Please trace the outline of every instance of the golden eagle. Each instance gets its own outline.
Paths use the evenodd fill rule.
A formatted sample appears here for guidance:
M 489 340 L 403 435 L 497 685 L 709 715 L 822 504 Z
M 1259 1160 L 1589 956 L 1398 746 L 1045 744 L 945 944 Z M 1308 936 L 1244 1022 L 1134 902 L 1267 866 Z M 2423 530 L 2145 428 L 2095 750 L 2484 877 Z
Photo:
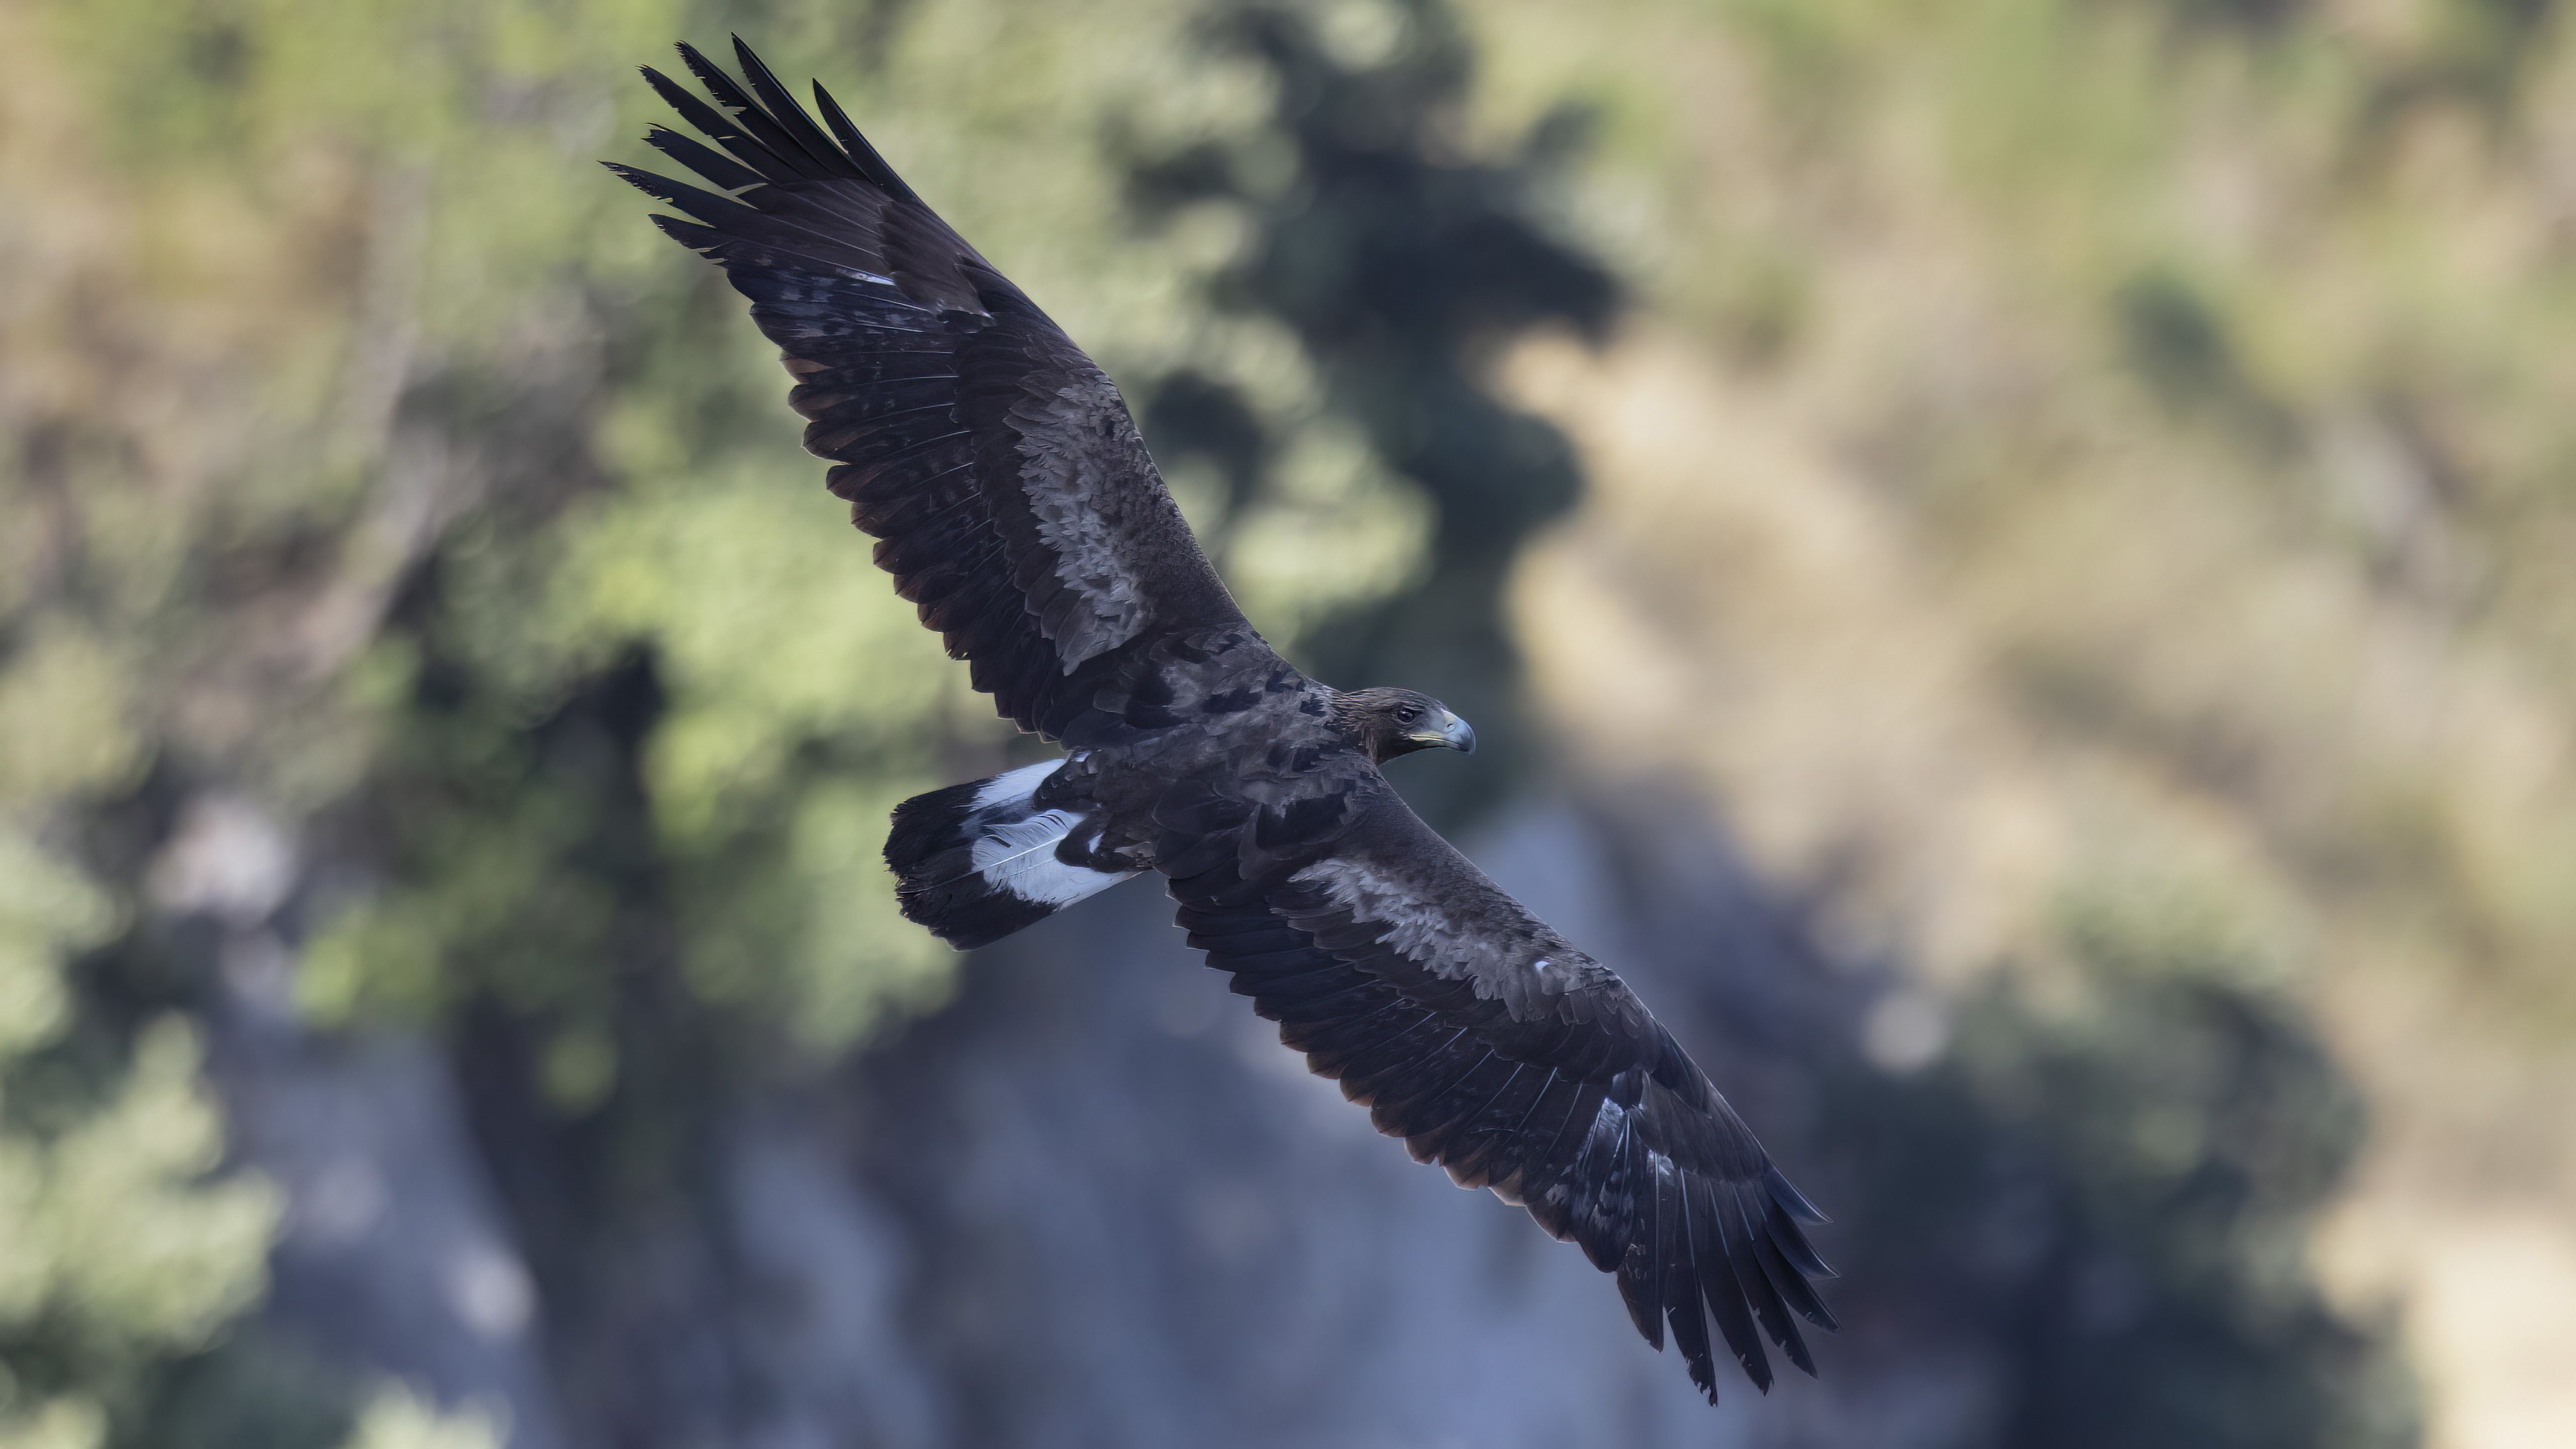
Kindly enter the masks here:
M 739 39 L 740 83 L 685 45 L 679 47 L 714 107 L 648 67 L 646 81 L 719 150 L 658 126 L 647 141 L 716 191 L 617 165 L 611 170 L 689 218 L 653 217 L 668 235 L 722 266 L 795 379 L 789 398 L 881 566 L 1006 717 L 1066 747 L 1066 757 L 920 796 L 897 809 L 886 851 L 905 915 L 961 949 L 994 941 L 1135 874 L 1163 875 L 1191 944 L 1385 1131 L 1468 1187 L 1487 1187 L 1613 1274 L 1639 1331 L 1660 1350 L 1667 1322 L 1699 1388 L 1717 1399 L 1709 1321 L 1757 1387 L 1772 1381 L 1763 1337 L 1813 1373 L 1797 1321 L 1835 1326 L 1808 1279 L 1830 1275 L 1798 1224 L 1822 1221 L 1700 1070 L 1618 977 L 1535 918 L 1412 812 L 1380 773 L 1387 759 L 1424 748 L 1473 749 L 1474 732 L 1436 701 L 1406 689 L 1335 690 L 1278 657 L 1244 618 L 1163 487 L 1118 390 L 1067 336 L 900 180 L 818 84 L 821 127 Z

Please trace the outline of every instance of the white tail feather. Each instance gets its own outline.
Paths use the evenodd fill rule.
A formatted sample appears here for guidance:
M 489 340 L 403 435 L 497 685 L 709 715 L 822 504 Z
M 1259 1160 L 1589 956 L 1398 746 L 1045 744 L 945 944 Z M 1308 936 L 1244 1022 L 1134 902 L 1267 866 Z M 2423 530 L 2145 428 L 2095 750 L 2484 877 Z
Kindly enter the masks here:
M 988 885 L 1033 902 L 1061 905 L 1077 901 L 1126 879 L 1133 872 L 1105 872 L 1067 863 L 1056 857 L 1056 848 L 1082 821 L 1071 810 L 1047 810 L 1025 820 L 990 823 L 972 845 L 970 857 L 976 872 Z
M 988 943 L 1130 877 L 1135 871 L 1097 869 L 1065 860 L 1057 853 L 1069 838 L 1083 842 L 1082 856 L 1098 845 L 1098 823 L 1089 819 L 1081 802 L 1039 810 L 1033 799 L 1062 762 L 1047 762 L 912 799 L 898 808 L 886 855 L 898 878 L 898 897 L 905 914 L 961 948 Z

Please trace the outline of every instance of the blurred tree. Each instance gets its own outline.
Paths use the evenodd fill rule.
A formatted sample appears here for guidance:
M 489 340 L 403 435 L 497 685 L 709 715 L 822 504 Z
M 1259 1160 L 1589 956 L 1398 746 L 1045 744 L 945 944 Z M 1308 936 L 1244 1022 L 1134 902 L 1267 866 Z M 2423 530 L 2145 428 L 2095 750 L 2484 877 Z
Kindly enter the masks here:
M 1945 1324 L 1929 1336 L 1992 1343 L 2011 1365 L 1992 1413 L 1993 1443 L 2017 1446 L 2400 1446 L 2418 1442 L 2411 1382 L 2383 1333 L 2348 1323 L 2319 1298 L 2305 1256 L 2309 1231 L 2352 1165 L 2362 1138 L 2361 1108 L 2350 1084 L 2291 1004 L 2257 984 L 2265 974 L 2204 901 L 2128 884 L 2071 900 L 2060 921 L 2069 972 L 2053 990 L 1997 979 L 1955 1006 L 1954 1045 L 1930 1073 L 1847 1068 L 1834 1089 L 1828 1136 L 1860 1177 L 1852 1277 Z

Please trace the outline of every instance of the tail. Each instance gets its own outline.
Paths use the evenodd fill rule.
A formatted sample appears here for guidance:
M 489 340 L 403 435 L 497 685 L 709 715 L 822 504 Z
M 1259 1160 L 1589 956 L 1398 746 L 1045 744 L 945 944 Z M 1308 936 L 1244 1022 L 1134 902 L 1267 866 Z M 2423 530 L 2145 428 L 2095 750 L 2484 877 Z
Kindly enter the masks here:
M 961 950 L 991 943 L 1127 878 L 1136 872 L 1102 870 L 1078 863 L 1082 849 L 1098 840 L 1078 802 L 1041 807 L 1034 797 L 1062 762 L 1048 762 L 917 796 L 896 807 L 884 857 L 898 878 L 898 902 L 903 915 Z

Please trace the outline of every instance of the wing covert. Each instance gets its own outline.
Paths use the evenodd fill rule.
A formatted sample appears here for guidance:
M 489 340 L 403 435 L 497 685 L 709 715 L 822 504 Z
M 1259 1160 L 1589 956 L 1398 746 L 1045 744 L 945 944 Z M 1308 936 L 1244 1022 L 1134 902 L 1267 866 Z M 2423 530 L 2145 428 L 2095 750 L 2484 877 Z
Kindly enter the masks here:
M 735 40 L 748 90 L 688 45 L 679 51 L 718 105 L 713 107 L 649 68 L 644 76 L 681 117 L 721 150 L 657 126 L 647 141 L 724 194 L 619 165 L 609 168 L 688 218 L 654 217 L 666 233 L 721 265 L 795 379 L 789 401 L 807 420 L 807 449 L 835 462 L 827 486 L 851 504 L 854 523 L 880 540 L 874 557 L 1005 715 L 1027 728 L 1080 743 L 1101 721 L 1087 712 L 1096 694 L 1157 638 L 1245 622 L 1164 488 L 1115 385 L 1054 323 L 923 203 L 884 162 L 818 84 L 814 94 L 831 132 L 826 134 L 747 47 Z

